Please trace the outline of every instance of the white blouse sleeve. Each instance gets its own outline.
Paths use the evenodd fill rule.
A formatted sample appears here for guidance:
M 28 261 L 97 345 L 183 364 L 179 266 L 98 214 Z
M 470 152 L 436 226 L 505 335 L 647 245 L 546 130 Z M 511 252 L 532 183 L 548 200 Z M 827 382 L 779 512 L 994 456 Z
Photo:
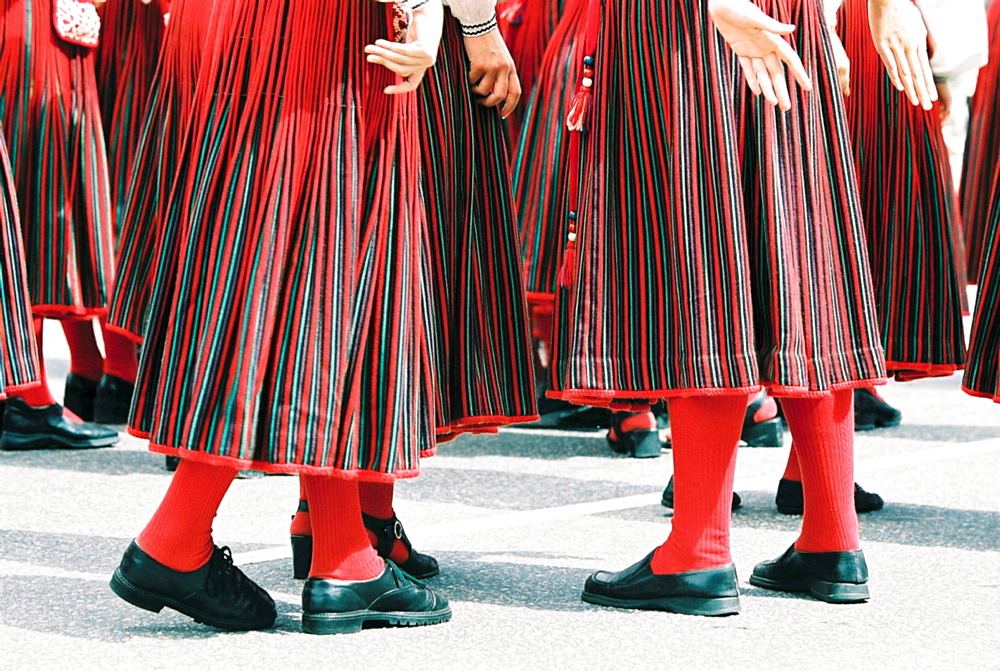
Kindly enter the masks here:
M 989 50 L 985 9 L 983 0 L 917 0 L 916 4 L 922 13 L 933 47 L 931 67 L 936 77 L 944 79 L 955 78 L 969 71 L 975 71 L 987 62 Z
M 497 29 L 497 20 L 495 6 L 497 0 L 444 0 L 444 4 L 449 7 L 454 17 L 460 22 L 464 36 L 471 37 L 483 35 Z

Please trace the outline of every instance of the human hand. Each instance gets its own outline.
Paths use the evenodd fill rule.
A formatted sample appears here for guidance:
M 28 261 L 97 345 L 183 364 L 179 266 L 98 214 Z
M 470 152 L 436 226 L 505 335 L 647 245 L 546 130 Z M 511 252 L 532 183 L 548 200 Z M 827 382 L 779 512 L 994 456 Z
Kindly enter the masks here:
M 441 38 L 443 21 L 443 8 L 440 0 L 428 0 L 424 5 L 413 13 L 413 19 L 408 26 L 405 44 L 379 38 L 374 44 L 364 47 L 368 62 L 380 65 L 401 76 L 405 81 L 385 87 L 384 92 L 390 95 L 412 92 L 418 88 L 427 70 L 435 64 Z
M 503 103 L 501 114 L 503 118 L 509 117 L 516 107 L 523 93 L 514 62 L 499 30 L 493 30 L 483 35 L 464 38 L 465 49 L 470 62 L 469 80 L 475 93 L 482 97 L 479 102 L 486 107 L 494 107 Z
M 927 30 L 919 10 L 910 0 L 869 0 L 869 23 L 873 41 L 894 86 L 899 90 L 905 92 L 911 103 L 930 110 L 937 97 L 927 51 Z

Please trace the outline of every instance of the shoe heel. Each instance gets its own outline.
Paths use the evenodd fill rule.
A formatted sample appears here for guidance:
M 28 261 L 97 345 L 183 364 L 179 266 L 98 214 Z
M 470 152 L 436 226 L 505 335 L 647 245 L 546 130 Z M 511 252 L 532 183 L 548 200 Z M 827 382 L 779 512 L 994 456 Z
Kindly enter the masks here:
M 8 430 L 0 433 L 0 450 L 12 451 L 32 449 L 49 446 L 47 438 L 44 436 L 16 433 Z
M 304 580 L 308 578 L 311 567 L 311 563 L 313 551 L 313 540 L 312 536 L 292 535 L 291 540 L 293 567 L 293 574 L 295 579 Z
M 139 608 L 156 613 L 159 613 L 166 605 L 164 601 L 156 596 L 140 590 L 129 583 L 120 573 L 120 569 L 117 568 L 109 584 L 112 591 L 118 596 L 127 602 Z
M 742 432 L 741 440 L 751 447 L 783 447 L 784 441 L 783 421 L 779 418 L 775 418 L 767 421 L 755 424 Z
M 122 425 L 127 424 L 131 408 L 131 404 L 118 401 L 102 401 L 95 404 L 94 414 L 94 422 L 107 425 Z
M 870 594 L 867 584 L 841 583 L 816 580 L 810 586 L 809 591 L 812 596 L 824 602 L 838 604 L 860 603 L 870 600 Z
M 356 633 L 361 631 L 365 620 L 364 616 L 359 615 L 344 617 L 337 617 L 332 614 L 314 614 L 304 613 L 302 617 L 302 632 L 310 634 L 323 635 Z
M 661 444 L 658 430 L 635 430 L 618 434 L 617 440 L 612 440 L 610 432 L 607 440 L 612 451 L 621 454 L 627 454 L 634 458 L 650 458 L 659 457 L 661 453 Z

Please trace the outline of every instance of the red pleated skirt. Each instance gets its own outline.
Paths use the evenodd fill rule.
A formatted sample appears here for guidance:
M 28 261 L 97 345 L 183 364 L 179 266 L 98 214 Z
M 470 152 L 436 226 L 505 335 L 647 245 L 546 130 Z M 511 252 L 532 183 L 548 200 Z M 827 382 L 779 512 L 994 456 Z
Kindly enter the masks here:
M 105 313 L 113 265 L 112 219 L 106 154 L 95 75 L 93 51 L 60 40 L 53 29 L 51 0 L 3 0 L 0 54 L 0 114 L 14 173 L 25 246 L 29 293 L 35 315 L 59 318 L 87 317 Z
M 568 242 L 558 295 L 552 394 L 578 403 L 638 407 L 653 399 L 682 395 L 746 394 L 764 385 L 780 395 L 812 396 L 880 382 L 885 375 L 844 112 L 821 8 L 812 0 L 764 3 L 765 10 L 798 26 L 792 41 L 815 80 L 811 94 L 792 86 L 793 109 L 786 114 L 748 100 L 729 53 L 710 24 L 705 3 L 690 1 L 623 0 L 604 4 L 595 57 L 591 114 L 586 122 L 576 242 Z M 738 117 L 734 96 L 744 111 Z
M 152 450 L 198 460 L 276 472 L 297 472 L 386 481 L 417 475 L 420 450 L 434 446 L 435 430 L 427 389 L 420 288 L 419 143 L 415 117 L 416 95 L 389 97 L 381 92 L 395 76 L 365 61 L 363 46 L 391 35 L 391 6 L 365 0 L 293 0 L 265 3 L 219 0 L 213 13 L 213 23 L 165 220 L 161 256 L 173 262 L 155 275 L 130 431 L 149 437 Z

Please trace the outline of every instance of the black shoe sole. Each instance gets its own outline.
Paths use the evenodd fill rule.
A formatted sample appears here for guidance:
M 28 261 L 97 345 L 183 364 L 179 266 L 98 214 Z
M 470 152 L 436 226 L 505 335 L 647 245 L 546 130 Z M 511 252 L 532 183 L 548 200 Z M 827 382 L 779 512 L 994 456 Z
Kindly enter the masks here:
M 58 437 L 47 434 L 24 434 L 5 431 L 0 436 L 0 450 L 14 451 L 21 450 L 52 449 L 93 449 L 113 446 L 120 440 L 119 436 L 104 438 L 74 440 L 62 437 Z
M 582 594 L 582 600 L 590 604 L 635 610 L 652 610 L 670 612 L 682 614 L 715 617 L 735 615 L 740 612 L 740 597 L 724 597 L 712 598 L 708 597 L 676 596 L 639 600 L 622 600 L 588 592 L 585 590 Z
M 123 576 L 119 567 L 115 572 L 110 582 L 110 587 L 115 594 L 127 602 L 137 607 L 151 612 L 158 613 L 166 606 L 188 617 L 201 624 L 229 631 L 248 631 L 268 629 L 274 625 L 274 619 L 252 623 L 217 618 L 202 612 L 170 597 L 147 591 L 132 584 Z
M 843 583 L 809 579 L 783 581 L 773 580 L 752 574 L 748 582 L 752 585 L 769 590 L 796 593 L 806 593 L 814 598 L 827 603 L 840 604 L 862 603 L 870 600 L 870 594 L 866 584 Z
M 292 535 L 291 539 L 293 570 L 293 577 L 297 580 L 304 580 L 308 578 L 310 573 L 313 550 L 313 536 Z M 437 567 L 431 570 L 421 573 L 406 571 L 405 563 L 399 567 L 418 580 L 426 580 L 438 576 L 441 568 Z
M 748 428 L 744 429 L 741 435 L 741 441 L 750 447 L 763 448 L 779 448 L 784 446 L 784 426 L 782 420 L 776 417 L 776 418 L 755 424 Z
M 618 440 L 611 440 L 610 433 L 607 439 L 610 449 L 614 452 L 620 454 L 627 454 L 634 458 L 655 458 L 661 456 L 661 443 L 658 430 L 635 430 L 619 434 Z
M 450 621 L 452 614 L 450 606 L 435 611 L 425 612 L 381 612 L 366 610 L 353 611 L 344 613 L 302 613 L 302 629 L 304 633 L 321 635 L 353 633 L 360 632 L 366 625 L 375 624 L 392 627 L 410 627 L 434 625 Z

